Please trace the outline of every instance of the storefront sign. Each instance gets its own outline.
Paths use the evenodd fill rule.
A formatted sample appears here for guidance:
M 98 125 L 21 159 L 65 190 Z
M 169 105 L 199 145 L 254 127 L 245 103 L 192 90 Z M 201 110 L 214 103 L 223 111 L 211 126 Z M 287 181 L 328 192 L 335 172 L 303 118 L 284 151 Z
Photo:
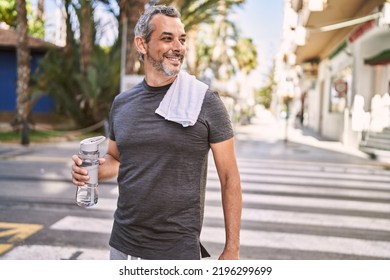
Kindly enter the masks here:
M 350 36 L 348 38 L 349 42 L 352 43 L 362 36 L 363 35 L 375 25 L 375 20 L 371 20 L 362 24 L 351 32 Z

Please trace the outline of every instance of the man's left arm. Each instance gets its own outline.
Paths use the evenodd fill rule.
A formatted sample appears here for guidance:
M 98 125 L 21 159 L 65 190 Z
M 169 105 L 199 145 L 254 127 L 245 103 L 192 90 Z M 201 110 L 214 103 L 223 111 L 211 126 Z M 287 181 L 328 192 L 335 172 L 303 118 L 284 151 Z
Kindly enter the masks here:
M 240 230 L 242 206 L 242 196 L 240 179 L 234 147 L 234 139 L 232 138 L 222 142 L 211 144 L 211 148 L 213 153 L 215 163 L 221 185 L 222 199 L 222 203 L 224 215 L 226 238 L 225 246 L 223 251 L 219 258 L 220 259 L 239 259 L 240 237 Z

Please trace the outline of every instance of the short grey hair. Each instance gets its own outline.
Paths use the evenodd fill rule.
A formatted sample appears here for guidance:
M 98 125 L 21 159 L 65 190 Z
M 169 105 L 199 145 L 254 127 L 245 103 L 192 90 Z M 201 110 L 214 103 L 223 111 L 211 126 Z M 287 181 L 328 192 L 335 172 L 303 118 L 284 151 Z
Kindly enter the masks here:
M 181 16 L 180 12 L 175 8 L 171 6 L 161 5 L 154 5 L 156 6 L 152 6 L 145 10 L 145 11 L 141 16 L 138 21 L 134 29 L 134 35 L 138 37 L 138 36 L 144 38 L 147 44 L 150 40 L 151 35 L 154 30 L 154 26 L 150 26 L 150 22 L 153 16 L 157 14 L 161 14 L 167 16 L 175 18 L 180 18 Z

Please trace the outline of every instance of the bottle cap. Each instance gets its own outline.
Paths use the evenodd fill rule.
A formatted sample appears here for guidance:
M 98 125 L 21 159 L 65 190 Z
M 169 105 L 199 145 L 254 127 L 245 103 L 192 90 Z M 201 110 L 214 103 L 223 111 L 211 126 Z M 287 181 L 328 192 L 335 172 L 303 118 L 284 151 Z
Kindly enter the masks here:
M 106 139 L 106 137 L 102 136 L 96 136 L 98 137 L 93 137 L 85 139 L 80 142 L 80 149 L 81 151 L 92 152 L 98 151 L 98 145 Z

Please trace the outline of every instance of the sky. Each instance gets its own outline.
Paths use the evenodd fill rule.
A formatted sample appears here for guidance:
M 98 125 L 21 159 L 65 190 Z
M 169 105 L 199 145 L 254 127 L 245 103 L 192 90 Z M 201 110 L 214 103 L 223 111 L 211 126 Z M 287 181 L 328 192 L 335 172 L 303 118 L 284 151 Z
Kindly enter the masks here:
M 237 20 L 239 27 L 242 32 L 243 36 L 252 38 L 258 52 L 258 62 L 259 68 L 250 76 L 253 76 L 253 82 L 258 83 L 260 78 L 261 83 L 265 82 L 271 68 L 273 58 L 280 45 L 282 36 L 283 12 L 284 0 L 246 0 L 245 4 L 236 10 L 237 16 Z
M 258 52 L 258 62 L 259 68 L 251 74 L 254 83 L 264 83 L 272 66 L 272 60 L 281 42 L 283 13 L 283 5 L 284 0 L 246 0 L 244 4 L 235 9 L 233 17 L 236 21 L 243 36 L 252 38 Z M 57 0 L 45 0 L 45 10 L 47 21 L 51 24 L 55 20 L 53 16 L 51 17 L 48 11 L 54 9 Z M 35 7 L 37 0 L 29 0 Z

